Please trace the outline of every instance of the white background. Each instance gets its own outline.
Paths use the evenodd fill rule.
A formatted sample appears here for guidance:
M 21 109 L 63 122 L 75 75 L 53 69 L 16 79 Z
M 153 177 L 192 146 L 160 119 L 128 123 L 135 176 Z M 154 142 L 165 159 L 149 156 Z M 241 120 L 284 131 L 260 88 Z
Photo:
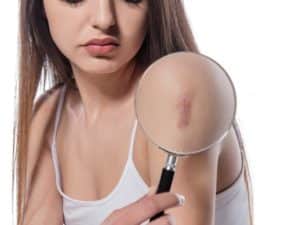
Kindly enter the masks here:
M 201 51 L 221 64 L 233 79 L 237 91 L 238 101 L 237 116 L 246 147 L 253 185 L 254 197 L 254 207 L 255 225 L 276 224 L 299 224 L 300 184 L 299 174 L 300 170 L 300 146 L 299 142 L 300 112 L 298 97 L 300 96 L 299 83 L 300 69 L 299 71 L 300 34 L 299 30 L 300 10 L 297 0 L 250 0 L 231 0 L 223 1 L 211 0 L 207 1 L 193 0 L 185 0 L 188 16 L 198 44 Z M 0 57 L 1 68 L 0 83 L 0 99 L 1 103 L 0 132 L 1 155 L 0 160 L 0 207 L 1 223 L 6 224 L 12 224 L 11 181 L 12 130 L 14 107 L 14 87 L 17 74 L 17 27 L 18 7 L 16 1 L 6 1 L 0 8 L 0 26 L 1 30 L 0 41 L 1 46 Z

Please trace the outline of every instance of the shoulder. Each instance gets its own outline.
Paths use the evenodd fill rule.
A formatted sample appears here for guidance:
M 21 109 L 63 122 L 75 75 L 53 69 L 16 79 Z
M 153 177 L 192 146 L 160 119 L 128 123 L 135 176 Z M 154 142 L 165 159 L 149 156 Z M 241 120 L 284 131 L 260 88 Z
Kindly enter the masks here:
M 49 148 L 49 128 L 51 124 L 59 95 L 60 89 L 61 91 L 62 85 L 60 84 L 49 89 L 44 93 L 36 100 L 34 104 L 32 117 L 29 125 L 28 142 L 28 148 L 29 177 L 34 167 L 36 162 L 42 153 L 45 152 L 45 149 Z
M 49 124 L 49 123 L 53 118 L 55 110 L 57 105 L 60 92 L 63 87 L 63 83 L 60 83 L 56 85 L 47 90 L 37 98 L 38 99 L 34 102 L 33 109 L 32 117 L 30 125 L 30 131 L 34 132 L 35 133 L 39 132 L 40 133 L 45 133 L 46 129 Z
M 183 116 L 184 112 L 190 112 L 191 121 L 196 121 L 200 128 L 194 130 L 200 133 L 199 137 L 205 136 L 207 140 L 213 140 L 224 133 L 224 124 L 230 124 L 235 108 L 235 93 L 230 78 L 220 70 L 218 71 L 211 71 L 210 65 L 204 66 L 202 71 L 189 71 L 186 76 L 176 75 L 176 71 L 168 76 L 164 76 L 165 82 L 160 82 L 161 78 L 157 76 L 158 82 L 154 81 L 156 90 L 160 95 L 165 94 L 168 99 L 168 104 L 171 103 L 177 107 L 165 113 L 168 117 L 175 116 L 176 112 Z M 179 157 L 172 186 L 172 192 L 177 192 L 183 194 L 186 198 L 186 203 L 184 207 L 170 209 L 169 212 L 174 215 L 179 224 L 213 224 L 213 219 L 216 194 L 218 160 L 222 147 L 222 141 L 205 151 L 190 157 Z M 147 148 L 149 159 L 149 169 L 151 185 L 158 185 L 162 168 L 168 155 L 148 140 Z M 164 101 L 163 97 L 154 100 L 159 103 Z M 165 84 L 168 84 L 166 93 L 166 88 Z M 186 109 L 187 105 L 190 109 Z M 198 119 L 192 120 L 194 118 Z
M 46 110 L 52 107 L 55 103 L 60 92 L 64 85 L 64 83 L 59 83 L 55 85 L 47 90 L 43 93 L 35 100 L 33 108 L 33 117 L 40 111 Z
M 157 113 L 160 118 L 177 122 L 176 127 L 188 129 L 194 134 L 197 132 L 196 136 L 200 137 L 196 142 L 203 142 L 202 146 L 206 146 L 222 136 L 231 124 L 235 113 L 236 103 L 236 93 L 232 82 L 227 73 L 214 64 L 205 62 L 199 68 L 192 64 L 191 68 L 182 65 L 171 67 L 167 64 L 166 68 L 161 67 L 153 69 L 149 69 L 146 73 L 147 75 L 141 80 L 141 84 L 139 89 L 142 97 L 146 99 L 151 97 L 152 101 L 140 101 L 141 107 L 145 105 L 151 109 L 151 114 Z
M 47 131 L 54 114 L 55 109 L 58 101 L 59 94 L 64 84 L 59 83 L 46 91 L 37 98 L 33 105 L 33 111 L 29 127 L 28 146 L 29 144 L 30 149 L 29 153 L 34 153 L 33 149 L 37 149 L 44 143 Z

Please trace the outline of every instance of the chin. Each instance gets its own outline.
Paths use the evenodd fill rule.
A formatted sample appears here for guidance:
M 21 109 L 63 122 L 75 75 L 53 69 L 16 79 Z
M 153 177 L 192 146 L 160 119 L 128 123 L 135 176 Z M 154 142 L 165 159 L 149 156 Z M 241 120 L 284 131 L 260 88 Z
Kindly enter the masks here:
M 110 58 L 98 57 L 100 58 L 95 58 L 85 59 L 83 63 L 77 64 L 77 66 L 83 73 L 94 74 L 109 74 L 114 72 L 118 70 L 121 66 L 121 64 L 117 62 Z

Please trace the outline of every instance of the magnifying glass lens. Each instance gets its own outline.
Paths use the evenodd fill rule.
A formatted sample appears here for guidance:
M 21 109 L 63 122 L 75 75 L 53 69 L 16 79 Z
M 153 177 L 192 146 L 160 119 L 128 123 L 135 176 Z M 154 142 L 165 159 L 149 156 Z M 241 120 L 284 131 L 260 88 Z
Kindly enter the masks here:
M 137 118 L 148 139 L 166 151 L 178 155 L 187 155 L 197 153 L 207 149 L 213 144 L 221 140 L 226 132 L 231 126 L 234 117 L 236 104 L 234 88 L 229 77 L 221 67 L 209 58 L 203 55 L 189 52 L 179 52 L 170 54 L 161 58 L 155 62 L 144 72 L 143 76 L 140 80 L 136 92 L 135 103 Z
M 177 52 L 165 56 L 159 59 L 149 66 L 139 81 L 135 94 L 135 108 L 136 116 L 140 126 L 148 139 L 150 141 L 160 149 L 166 151 L 168 155 L 165 166 L 162 171 L 160 181 L 156 193 L 166 192 L 170 190 L 175 170 L 177 156 L 186 156 L 202 152 L 222 141 L 228 132 L 234 120 L 236 109 L 236 96 L 233 84 L 225 70 L 211 58 L 203 55 L 190 52 Z M 151 221 L 163 215 L 163 211 L 151 218 Z

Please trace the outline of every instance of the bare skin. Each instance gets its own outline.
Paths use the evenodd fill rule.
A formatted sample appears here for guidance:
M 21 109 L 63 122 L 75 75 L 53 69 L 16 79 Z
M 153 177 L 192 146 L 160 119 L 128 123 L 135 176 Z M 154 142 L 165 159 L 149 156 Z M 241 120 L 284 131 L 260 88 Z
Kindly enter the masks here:
M 78 199 L 93 200 L 98 199 L 108 194 L 116 184 L 124 167 L 129 141 L 129 133 L 133 124 L 133 91 L 137 81 L 132 74 L 135 67 L 135 61 L 125 62 L 137 52 L 144 38 L 147 7 L 147 1 L 142 1 L 136 8 L 125 1 L 112 1 L 104 0 L 100 1 L 92 0 L 85 1 L 75 7 L 70 6 L 67 2 L 60 1 L 44 0 L 45 11 L 49 24 L 51 35 L 58 47 L 70 60 L 79 92 L 68 93 L 58 133 L 57 147 L 60 161 L 63 161 L 62 168 L 64 191 L 71 196 Z M 229 143 L 223 148 L 227 149 L 220 155 L 219 164 L 220 171 L 217 186 L 219 190 L 229 185 L 239 173 L 241 164 L 239 151 L 235 135 L 232 130 L 230 135 L 228 135 Z M 87 55 L 81 45 L 92 38 L 105 36 L 109 33 L 116 37 L 120 43 L 119 49 L 106 56 L 94 58 Z M 138 127 L 135 145 L 135 162 L 145 182 L 150 185 L 149 171 L 147 157 L 147 141 Z M 112 169 L 109 162 L 114 158 L 115 164 L 111 174 L 101 173 L 104 169 Z M 110 28 L 119 27 L 119 33 L 110 33 Z M 75 175 L 83 179 L 78 185 L 76 182 Z M 188 116 L 184 118 L 180 124 L 186 124 Z M 143 68 L 135 73 L 141 73 Z M 185 105 L 184 112 L 188 109 Z
M 86 126 L 90 126 L 104 119 L 104 113 L 109 114 L 113 111 L 117 110 L 119 106 L 127 102 L 131 94 L 127 92 L 132 90 L 132 76 L 135 66 L 135 62 L 134 57 L 142 45 L 146 32 L 147 1 L 143 1 L 136 5 L 129 1 L 121 0 L 114 1 L 108 0 L 85 0 L 76 5 L 72 5 L 65 0 L 43 0 L 47 19 L 49 24 L 49 28 L 52 38 L 59 49 L 70 61 L 73 72 L 80 94 L 79 110 L 82 115 L 79 119 L 82 119 Z M 90 55 L 83 45 L 93 38 L 101 39 L 108 36 L 113 37 L 120 45 L 114 50 L 106 54 Z
M 134 114 L 132 105 L 119 110 L 117 114 L 113 115 L 109 114 L 100 126 L 89 131 L 74 118 L 75 112 L 70 109 L 74 97 L 70 92 L 67 97 L 65 109 L 63 112 L 61 123 L 58 130 L 57 142 L 58 156 L 61 163 L 64 188 L 64 192 L 68 195 L 76 199 L 85 200 L 95 200 L 103 198 L 110 193 L 117 183 L 123 170 L 128 154 L 129 138 L 129 134 L 132 129 Z M 219 157 L 217 188 L 218 192 L 232 184 L 237 177 L 241 168 L 240 150 L 237 144 L 237 136 L 232 128 L 223 143 L 223 149 Z M 141 176 L 147 185 L 151 186 L 156 184 L 151 182 L 150 175 L 149 160 L 147 159 L 151 153 L 147 148 L 149 142 L 138 125 L 134 147 L 134 162 Z M 112 172 L 109 174 L 100 172 L 108 170 Z M 81 177 L 81 182 L 78 184 L 76 180 Z M 117 162 L 112 166 L 110 160 Z M 116 121 L 116 115 L 120 115 L 118 121 Z M 111 124 L 120 124 L 117 126 L 111 126 Z M 77 131 L 86 130 L 82 133 Z M 76 151 L 78 154 L 71 154 Z M 101 146 L 100 150 L 97 146 Z M 80 154 L 81 158 L 77 158 Z M 113 133 L 113 136 L 108 136 Z M 105 130 L 106 132 L 100 132 Z
M 177 104 L 176 103 L 176 108 L 179 112 L 179 116 L 177 125 L 179 129 L 181 129 L 188 126 L 190 121 L 191 113 L 191 109 L 192 105 L 191 104 L 191 100 L 189 97 L 185 96 L 181 98 L 180 98 Z
M 84 200 L 97 200 L 108 195 L 116 185 L 123 171 L 128 154 L 129 136 L 134 121 L 133 90 L 137 83 L 137 78 L 144 69 L 137 67 L 133 58 L 141 46 L 146 30 L 147 1 L 143 1 L 137 8 L 125 1 L 97 0 L 87 0 L 74 7 L 63 1 L 53 0 L 44 0 L 45 10 L 52 37 L 57 46 L 70 61 L 79 91 L 71 91 L 67 93 L 56 141 L 61 175 L 62 173 L 62 188 L 65 194 L 75 199 Z M 56 109 L 57 91 L 47 106 L 48 110 L 39 113 L 40 119 L 35 122 L 36 126 L 40 126 L 41 121 L 50 121 L 41 131 L 47 128 L 46 142 L 42 149 L 45 153 L 43 158 L 47 163 L 40 164 L 43 175 L 38 176 L 35 197 L 41 196 L 48 189 L 46 199 L 38 201 L 37 205 L 32 205 L 28 218 L 41 207 L 43 213 L 40 220 L 36 219 L 36 224 L 44 224 L 50 214 L 57 218 L 56 224 L 61 224 L 62 212 L 62 200 L 55 189 L 54 172 L 49 152 L 53 130 L 53 114 L 47 113 Z M 134 146 L 134 162 L 142 178 L 148 186 L 157 185 L 165 153 L 150 150 L 150 145 L 143 133 L 138 126 Z M 236 178 L 241 168 L 240 150 L 237 145 L 237 139 L 232 130 L 223 143 L 221 153 L 218 157 L 218 178 L 216 183 L 208 180 L 214 186 L 209 186 L 207 192 L 214 190 L 215 185 L 217 191 L 229 186 Z M 113 36 L 121 43 L 118 50 L 106 56 L 91 57 L 84 51 L 83 44 L 91 39 L 96 37 L 101 38 L 108 35 Z M 211 218 L 198 219 L 196 214 L 191 220 L 186 217 L 190 211 L 184 209 L 185 217 L 180 217 L 184 223 L 177 224 L 212 224 Z M 215 154 L 208 158 L 213 162 L 201 173 L 210 174 L 215 168 Z M 187 113 L 190 106 L 184 100 L 182 104 L 183 114 Z M 186 125 L 188 120 L 188 116 L 183 119 L 181 124 Z M 201 194 L 206 197 L 206 191 Z M 201 210 L 205 215 L 206 209 Z M 189 193 L 196 193 L 195 189 Z M 112 171 L 108 174 L 104 171 Z M 205 154 L 198 158 L 205 157 Z
M 104 146 L 98 153 L 95 151 L 90 151 L 85 147 L 79 148 L 74 145 L 74 140 L 85 132 L 78 132 L 78 135 L 73 137 L 69 135 L 72 129 L 79 129 L 76 131 L 82 131 L 83 127 L 76 123 L 72 109 L 75 93 L 69 92 L 67 96 L 60 126 L 58 132 L 57 140 L 58 156 L 60 162 L 65 162 L 61 166 L 61 172 L 63 176 L 63 191 L 68 195 L 76 199 L 85 200 L 96 200 L 104 197 L 114 188 L 123 170 L 127 156 L 128 136 L 131 129 L 132 123 L 125 124 L 123 130 L 117 130 L 112 126 L 102 124 L 101 129 L 114 132 L 120 141 L 116 142 L 112 140 L 109 144 L 102 134 L 89 139 L 93 146 Z M 62 225 L 62 199 L 56 189 L 55 182 L 54 169 L 50 152 L 50 148 L 54 119 L 53 117 L 60 89 L 57 89 L 48 96 L 37 112 L 32 123 L 32 135 L 30 139 L 30 149 L 29 162 L 33 162 L 37 159 L 37 155 L 40 147 L 40 134 L 44 133 L 46 140 L 41 148 L 41 156 L 38 162 L 38 171 L 33 181 L 33 185 L 28 209 L 26 213 L 24 225 L 31 224 L 47 224 L 50 215 L 52 224 Z M 218 167 L 217 192 L 226 187 L 230 186 L 237 177 L 241 168 L 240 151 L 237 143 L 237 139 L 233 129 L 231 129 L 229 134 L 222 143 L 222 150 L 219 156 Z M 153 158 L 154 152 L 148 150 L 149 143 L 138 125 L 134 146 L 133 156 L 135 164 L 140 175 L 147 185 L 152 187 L 156 185 L 160 175 L 160 164 L 162 166 L 165 153 L 159 152 L 160 156 L 155 158 L 155 161 L 148 161 Z M 109 178 L 106 173 L 100 174 L 94 171 L 100 171 L 104 168 L 94 169 L 101 165 L 106 165 L 106 169 L 111 171 Z M 166 204 L 169 208 L 173 203 L 169 202 L 165 199 L 161 198 L 161 204 Z M 120 120 L 124 122 L 129 122 L 131 117 L 125 115 Z M 94 154 L 100 154 L 108 148 L 106 158 Z M 105 164 L 113 158 L 114 161 L 118 160 L 114 165 L 110 164 Z M 106 219 L 114 219 L 116 215 L 115 212 Z M 121 158 L 114 158 L 116 149 L 119 150 L 117 155 Z M 29 172 L 32 171 L 33 165 L 29 163 Z M 76 182 L 79 176 L 82 179 L 80 183 Z M 164 224 L 165 217 L 158 222 Z M 79 158 L 80 154 L 88 157 L 84 158 Z M 138 210 L 134 209 L 134 215 L 137 215 Z M 154 170 L 153 163 L 158 169 Z M 112 123 L 112 119 L 107 123 Z M 91 168 L 86 166 L 91 164 Z M 42 199 L 38 196 L 44 196 Z M 45 197 L 44 193 L 48 193 Z M 148 211 L 149 215 L 152 211 Z M 91 156 L 94 161 L 91 161 Z M 64 143 L 64 150 L 62 147 Z M 78 154 L 71 154 L 75 152 Z M 89 174 L 92 176 L 85 176 Z

